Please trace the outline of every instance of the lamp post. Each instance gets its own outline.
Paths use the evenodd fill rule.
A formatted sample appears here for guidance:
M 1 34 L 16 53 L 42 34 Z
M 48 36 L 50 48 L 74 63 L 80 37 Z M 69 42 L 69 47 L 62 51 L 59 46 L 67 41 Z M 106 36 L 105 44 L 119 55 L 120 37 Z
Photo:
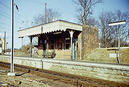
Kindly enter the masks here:
M 10 73 L 9 71 L 8 76 L 15 76 L 14 69 L 14 59 L 13 61 L 14 57 L 14 0 L 12 0 L 12 42 L 11 55 L 11 60 L 10 63 L 11 61 L 10 69 Z
M 118 59 L 118 64 L 120 64 L 120 29 L 118 29 L 118 46 L 119 50 Z M 112 26 L 124 24 L 126 23 L 125 19 L 124 21 L 118 21 L 109 23 L 109 26 Z

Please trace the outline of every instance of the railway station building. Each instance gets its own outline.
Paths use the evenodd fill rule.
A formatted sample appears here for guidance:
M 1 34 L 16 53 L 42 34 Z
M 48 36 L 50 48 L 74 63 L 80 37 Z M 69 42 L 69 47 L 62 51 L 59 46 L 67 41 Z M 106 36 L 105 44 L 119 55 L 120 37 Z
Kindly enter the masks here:
M 60 58 L 72 60 L 76 60 L 81 59 L 81 44 L 81 39 L 82 25 L 66 21 L 62 20 L 58 20 L 49 23 L 36 26 L 31 27 L 29 28 L 23 29 L 18 31 L 18 34 L 19 38 L 24 38 L 22 37 L 28 36 L 30 39 L 30 43 L 32 47 L 32 42 L 34 37 L 38 37 L 38 47 L 37 45 L 38 51 L 38 55 L 42 56 L 46 58 L 54 58 L 58 59 Z M 32 51 L 31 54 L 32 56 Z

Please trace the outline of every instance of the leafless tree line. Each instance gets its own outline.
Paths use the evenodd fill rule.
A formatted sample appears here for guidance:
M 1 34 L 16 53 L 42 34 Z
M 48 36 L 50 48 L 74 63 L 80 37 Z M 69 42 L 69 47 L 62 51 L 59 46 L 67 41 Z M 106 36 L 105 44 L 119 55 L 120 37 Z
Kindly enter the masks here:
M 82 23 L 84 25 L 93 25 L 91 26 L 97 25 L 100 30 L 101 35 L 100 36 L 101 39 L 100 40 L 102 47 L 115 47 L 117 46 L 118 38 L 118 29 L 120 29 L 120 33 L 121 45 L 123 46 L 127 45 L 128 34 L 129 28 L 129 12 L 122 12 L 119 10 L 115 12 L 105 12 L 101 13 L 100 17 L 99 15 L 99 20 L 95 20 L 95 18 L 91 17 L 93 9 L 93 6 L 94 8 L 96 4 L 103 3 L 102 1 L 104 0 L 74 0 L 75 4 L 77 5 L 78 9 L 77 8 L 78 15 L 77 17 L 81 24 Z M 126 24 L 117 26 L 109 27 L 109 22 L 121 21 L 122 20 L 126 20 Z M 86 36 L 84 35 L 86 34 L 82 35 L 82 36 Z
M 118 29 L 120 29 L 120 37 L 121 43 L 122 45 L 126 45 L 126 42 L 128 38 L 129 22 L 129 12 L 122 12 L 119 10 L 115 12 L 108 12 L 102 13 L 99 17 L 100 21 L 100 25 L 101 33 L 102 34 L 101 39 L 102 47 L 115 47 L 117 46 L 118 36 Z M 114 26 L 110 27 L 108 24 L 111 22 L 119 21 L 122 20 L 126 20 L 126 24 L 122 25 Z

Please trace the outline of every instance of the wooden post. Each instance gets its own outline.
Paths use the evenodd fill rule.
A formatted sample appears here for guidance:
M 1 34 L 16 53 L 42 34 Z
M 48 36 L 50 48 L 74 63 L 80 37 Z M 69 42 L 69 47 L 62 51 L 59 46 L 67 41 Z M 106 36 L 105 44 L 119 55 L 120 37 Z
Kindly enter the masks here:
M 23 37 L 21 37 L 22 42 L 21 47 L 22 49 L 23 45 Z
M 30 57 L 32 57 L 32 41 L 33 37 L 31 35 L 30 37 Z
M 47 46 L 46 51 L 47 57 L 48 59 L 48 39 L 47 41 Z
M 82 60 L 82 37 L 80 40 L 80 60 Z
M 48 36 L 46 36 L 46 56 L 48 59 L 48 40 L 49 40 Z
M 4 54 L 6 51 L 6 32 L 4 32 Z

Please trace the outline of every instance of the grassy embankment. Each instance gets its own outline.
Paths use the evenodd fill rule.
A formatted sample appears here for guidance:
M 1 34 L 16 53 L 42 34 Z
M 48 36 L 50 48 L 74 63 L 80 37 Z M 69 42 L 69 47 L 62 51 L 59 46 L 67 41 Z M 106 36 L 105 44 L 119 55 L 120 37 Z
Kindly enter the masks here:
M 88 54 L 84 61 L 96 62 L 109 63 L 117 63 L 117 58 L 109 57 L 109 54 L 113 53 L 114 55 L 115 53 L 115 50 L 107 50 L 107 48 L 99 48 L 95 49 L 91 54 Z M 121 64 L 129 64 L 129 48 L 121 48 L 120 52 L 121 54 L 120 58 L 121 62 Z M 117 51 L 116 51 L 117 54 L 119 52 Z

